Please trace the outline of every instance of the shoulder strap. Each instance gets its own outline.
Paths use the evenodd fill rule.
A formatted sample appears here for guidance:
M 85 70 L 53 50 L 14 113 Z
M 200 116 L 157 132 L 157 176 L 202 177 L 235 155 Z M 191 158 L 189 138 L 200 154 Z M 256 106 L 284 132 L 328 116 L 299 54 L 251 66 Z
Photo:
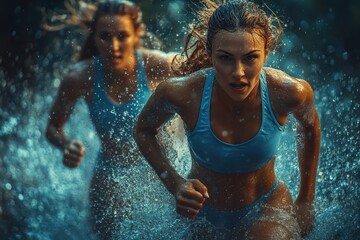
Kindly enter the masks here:
M 213 69 L 212 68 L 208 74 L 207 78 L 206 78 L 203 90 L 201 103 L 199 111 L 198 119 L 196 128 L 201 127 L 206 127 L 210 126 L 210 107 L 212 91 L 213 83 L 215 75 L 215 73 Z
M 143 59 L 143 55 L 140 50 L 136 50 L 136 58 L 137 70 L 136 68 L 138 80 L 139 86 L 144 87 L 146 87 L 150 89 L 148 85 L 146 73 L 145 69 L 145 65 Z
M 92 102 L 96 101 L 97 103 L 98 99 L 99 98 L 103 97 L 100 95 L 105 94 L 106 94 L 104 89 L 103 76 L 103 68 L 100 56 L 97 56 L 94 60 L 95 74 L 95 78 L 93 81 L 93 93 Z
M 278 127 L 281 131 L 282 127 L 277 120 L 274 113 L 273 112 L 270 99 L 268 85 L 266 77 L 266 74 L 264 70 L 261 71 L 260 80 L 261 94 L 262 98 L 262 102 L 264 118 L 262 118 L 266 121 L 268 119 L 271 121 L 273 121 L 277 127 Z

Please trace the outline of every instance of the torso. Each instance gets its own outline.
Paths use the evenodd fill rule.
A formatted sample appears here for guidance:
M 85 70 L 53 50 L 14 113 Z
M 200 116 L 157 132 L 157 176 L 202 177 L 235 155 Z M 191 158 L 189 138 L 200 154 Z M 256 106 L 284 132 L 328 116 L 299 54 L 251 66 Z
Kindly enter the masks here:
M 275 158 L 271 158 L 266 165 L 256 170 L 244 173 L 219 173 L 202 166 L 193 160 L 192 168 L 188 177 L 198 179 L 207 186 L 210 198 L 206 200 L 205 204 L 224 210 L 234 209 L 238 209 L 250 204 L 272 188 L 276 180 L 274 169 Z M 229 111 L 223 111 L 221 105 L 218 100 L 211 102 L 211 129 L 218 139 L 224 142 L 232 144 L 240 144 L 254 137 L 260 129 L 261 123 L 261 101 L 260 96 L 249 109 L 249 105 L 238 113 L 229 115 Z M 188 131 L 190 132 L 196 127 L 201 103 L 201 98 L 207 73 L 203 73 L 196 76 L 183 83 L 179 83 L 178 95 L 172 99 L 177 107 Z M 269 85 L 270 98 L 276 119 L 280 125 L 285 124 L 288 114 L 287 110 L 282 111 L 281 102 L 274 101 L 272 92 L 274 86 L 278 87 L 279 83 L 272 78 L 271 70 L 266 70 Z M 284 194 L 291 200 L 285 186 Z M 224 129 L 230 134 L 226 135 L 222 134 Z M 246 112 L 246 115 L 240 113 Z
M 276 179 L 274 171 L 274 166 L 275 158 L 264 167 L 254 172 L 249 173 L 227 174 L 217 173 L 201 166 L 194 161 L 192 163 L 192 167 L 188 177 L 192 179 L 198 179 L 207 187 L 210 197 L 205 203 L 209 206 L 222 210 L 230 210 L 239 209 L 250 204 L 270 190 L 275 183 Z
M 101 141 L 101 149 L 104 159 L 114 159 L 118 156 L 121 156 L 131 151 L 132 155 L 132 159 L 137 159 L 140 154 L 136 147 L 132 138 L 132 129 L 135 121 L 143 106 L 151 94 L 150 86 L 154 84 L 151 78 L 147 79 L 147 69 L 145 69 L 143 56 L 139 61 L 142 66 L 138 65 L 137 70 L 133 77 L 129 77 L 120 84 L 113 82 L 107 80 L 101 72 L 103 71 L 94 60 L 87 60 L 77 64 L 79 67 L 74 78 L 74 88 L 78 96 L 84 98 L 89 107 L 91 118 Z
M 105 77 L 100 58 L 97 58 L 95 63 L 96 67 L 92 98 L 88 103 L 90 112 L 90 116 L 100 138 L 102 145 L 102 149 L 103 159 L 115 159 L 119 158 L 123 161 L 135 161 L 138 157 L 139 153 L 133 139 L 133 127 L 140 112 L 151 94 L 150 88 L 148 85 L 142 54 L 137 51 L 137 62 L 135 72 L 136 79 L 132 82 L 130 78 L 124 78 L 121 84 L 116 84 L 123 87 L 122 91 L 115 91 L 120 88 L 116 85 L 113 87 L 105 82 Z M 130 152 L 131 158 L 127 157 Z M 116 102 L 120 100 L 122 102 Z
M 75 64 L 69 73 L 68 82 L 71 101 L 75 101 L 80 98 L 84 98 L 90 107 L 94 101 L 96 66 L 93 59 L 88 59 Z M 170 77 L 171 73 L 169 65 L 171 54 L 168 55 L 160 51 L 144 49 L 137 49 L 143 56 L 141 60 L 144 65 L 144 70 L 148 87 L 146 89 L 153 89 L 162 81 Z M 116 106 L 126 105 L 134 99 L 134 95 L 138 89 L 138 75 L 135 73 L 127 78 L 120 85 L 115 81 L 112 82 L 107 79 L 103 79 L 104 85 L 103 91 L 106 93 L 106 100 L 109 107 L 114 107 L 116 112 Z M 134 145 L 129 143 L 126 139 L 117 138 L 114 142 L 114 138 L 106 137 L 102 132 L 97 131 L 101 141 L 102 149 L 106 151 L 110 156 L 131 151 L 134 158 L 141 153 L 137 151 L 133 152 Z M 146 98 L 151 95 L 146 90 L 146 94 L 140 93 Z M 137 110 L 141 109 L 145 101 L 140 101 L 139 107 Z M 134 122 L 137 118 L 133 118 Z

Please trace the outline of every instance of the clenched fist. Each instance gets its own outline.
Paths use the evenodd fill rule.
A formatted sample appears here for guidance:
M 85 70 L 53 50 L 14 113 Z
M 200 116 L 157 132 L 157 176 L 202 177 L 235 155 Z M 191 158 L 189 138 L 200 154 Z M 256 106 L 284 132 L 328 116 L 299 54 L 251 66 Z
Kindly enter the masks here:
M 80 165 L 80 163 L 85 154 L 85 148 L 83 144 L 79 141 L 75 140 L 73 140 L 69 142 L 64 149 L 63 161 L 64 165 L 70 168 L 74 168 Z

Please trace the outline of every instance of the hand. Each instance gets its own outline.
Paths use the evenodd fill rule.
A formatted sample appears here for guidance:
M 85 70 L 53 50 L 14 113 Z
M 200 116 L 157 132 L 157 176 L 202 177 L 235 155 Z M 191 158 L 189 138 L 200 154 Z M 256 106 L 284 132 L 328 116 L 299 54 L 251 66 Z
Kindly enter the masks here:
M 191 218 L 195 218 L 198 214 L 205 200 L 209 197 L 208 192 L 206 186 L 197 179 L 189 179 L 180 184 L 175 194 L 176 202 L 176 211 L 180 214 L 186 217 Z
M 301 230 L 301 233 L 302 237 L 303 237 L 309 233 L 312 230 L 313 226 L 314 219 L 315 219 L 313 207 L 312 203 L 306 202 L 295 201 L 295 208 L 296 218 Z
M 85 148 L 83 144 L 79 141 L 75 140 L 72 140 L 66 145 L 64 149 L 63 162 L 64 165 L 70 168 L 74 168 L 80 165 L 80 163 L 85 154 Z

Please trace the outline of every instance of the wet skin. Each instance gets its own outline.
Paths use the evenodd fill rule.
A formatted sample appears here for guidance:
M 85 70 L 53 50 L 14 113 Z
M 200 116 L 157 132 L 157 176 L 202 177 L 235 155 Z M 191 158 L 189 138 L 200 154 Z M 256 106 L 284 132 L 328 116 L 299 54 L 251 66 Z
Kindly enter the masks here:
M 212 130 L 219 139 L 230 144 L 237 144 L 242 143 L 254 137 L 260 129 L 261 121 L 261 101 L 259 87 L 260 73 L 263 65 L 266 60 L 268 52 L 266 52 L 264 42 L 259 35 L 250 33 L 245 31 L 228 32 L 224 31 L 215 37 L 211 54 L 212 63 L 216 72 L 211 103 L 210 121 Z M 223 210 L 236 209 L 241 208 L 251 203 L 270 190 L 275 183 L 274 164 L 274 160 L 264 167 L 254 172 L 243 174 L 221 174 L 210 171 L 193 162 L 192 169 L 188 178 L 200 179 L 208 189 L 210 197 L 206 202 L 209 205 Z M 190 119 L 184 122 L 188 124 L 190 130 L 196 127 L 194 123 L 198 119 Z M 283 125 L 287 117 L 283 118 Z M 225 137 L 223 132 L 229 133 Z
M 121 16 L 115 15 L 104 15 L 98 19 L 95 31 L 95 44 L 100 56 L 103 60 L 105 89 L 109 97 L 115 104 L 128 102 L 136 91 L 137 87 L 135 47 L 137 47 L 139 39 L 139 33 L 135 31 L 132 21 L 128 15 Z M 85 148 L 81 141 L 69 139 L 63 132 L 63 127 L 71 113 L 77 100 L 82 97 L 88 102 L 92 100 L 93 86 L 93 81 L 95 74 L 95 67 L 92 59 L 90 60 L 85 60 L 74 65 L 62 82 L 59 88 L 58 95 L 52 108 L 47 130 L 47 136 L 50 141 L 64 151 L 64 156 L 63 161 L 65 165 L 72 168 L 78 166 L 85 154 Z M 154 89 L 158 83 L 171 76 L 170 65 L 173 54 L 166 54 L 162 52 L 153 50 L 141 49 L 148 81 L 150 87 Z M 117 153 L 127 151 L 126 142 L 123 143 L 115 142 L 111 139 L 102 139 L 102 147 L 108 156 L 112 156 Z
M 222 210 L 234 210 L 242 208 L 260 197 L 271 189 L 275 182 L 274 165 L 274 159 L 264 167 L 254 172 L 221 174 L 204 168 L 193 162 L 191 171 L 187 179 L 182 178 L 168 162 L 153 136 L 157 128 L 169 119 L 176 113 L 181 116 L 187 129 L 191 132 L 196 126 L 206 74 L 206 69 L 178 81 L 171 81 L 160 84 L 155 93 L 149 100 L 139 118 L 136 128 L 136 139 L 143 153 L 149 162 L 159 175 L 166 171 L 167 177 L 162 179 L 166 187 L 175 196 L 177 203 L 177 211 L 182 215 L 193 218 L 198 214 L 204 203 Z M 212 95 L 210 113 L 210 119 L 211 129 L 220 140 L 232 144 L 242 143 L 255 136 L 261 126 L 261 102 L 259 84 L 261 70 L 268 54 L 264 41 L 256 32 L 240 30 L 234 32 L 220 31 L 215 36 L 210 57 L 215 70 L 215 78 Z M 298 129 L 299 163 L 301 175 L 300 193 L 295 203 L 298 208 L 305 210 L 297 216 L 311 216 L 311 211 L 304 205 L 311 204 L 314 198 L 316 169 L 319 149 L 319 123 L 316 111 L 313 104 L 313 91 L 306 81 L 294 78 L 278 70 L 268 68 L 264 68 L 267 78 L 271 103 L 276 118 L 280 125 L 285 124 L 289 114 L 293 114 L 300 124 Z M 277 189 L 267 202 L 268 205 L 283 209 L 289 213 L 293 203 L 285 184 L 281 183 Z M 304 224 L 303 229 L 307 229 L 311 221 Z M 308 136 L 305 142 L 303 136 Z M 222 135 L 225 130 L 228 134 Z
M 95 45 L 103 64 L 103 78 L 105 89 L 110 101 L 116 104 L 124 103 L 130 100 L 137 89 L 136 60 L 136 51 L 139 39 L 139 33 L 135 29 L 129 16 L 105 15 L 98 19 L 95 29 Z M 56 99 L 52 108 L 46 134 L 49 141 L 63 151 L 63 164 L 71 169 L 79 166 L 85 154 L 85 148 L 81 141 L 70 139 L 64 132 L 64 126 L 73 110 L 78 99 L 83 98 L 90 104 L 93 96 L 93 89 L 96 67 L 92 58 L 75 64 L 61 83 Z M 95 171 L 91 182 L 90 193 L 91 208 L 95 231 L 99 233 L 100 239 L 111 239 L 124 215 L 114 213 L 129 203 L 122 201 L 122 193 L 124 189 L 106 173 Z M 137 49 L 142 53 L 148 84 L 153 89 L 162 81 L 171 76 L 170 65 L 173 55 L 154 50 Z M 134 146 L 126 140 L 120 141 L 100 136 L 103 161 L 111 161 L 110 166 L 127 165 L 138 160 L 140 155 L 138 151 L 129 151 Z

